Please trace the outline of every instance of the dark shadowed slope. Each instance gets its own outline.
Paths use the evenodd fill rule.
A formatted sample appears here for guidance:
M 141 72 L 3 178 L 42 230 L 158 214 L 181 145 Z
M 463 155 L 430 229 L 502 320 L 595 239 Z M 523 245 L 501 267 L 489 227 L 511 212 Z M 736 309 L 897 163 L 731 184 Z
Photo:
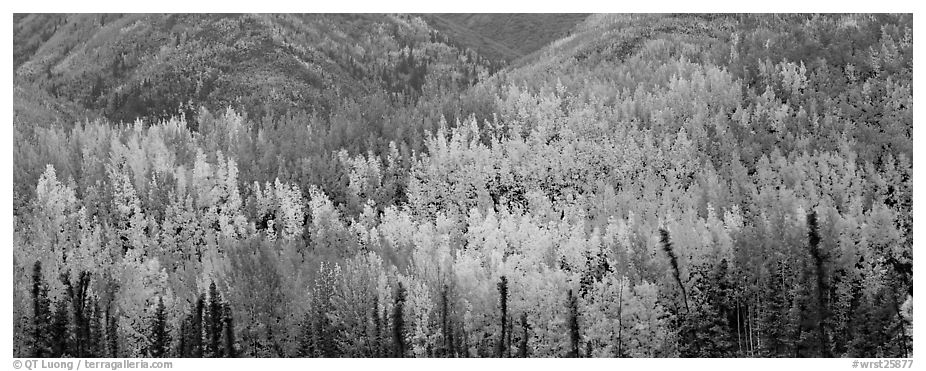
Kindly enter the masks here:
M 586 18 L 589 14 L 494 14 L 478 14 L 455 13 L 451 14 L 430 14 L 424 16 L 435 28 L 449 35 L 455 40 L 478 51 L 482 55 L 507 61 L 511 61 L 540 49 L 551 42 L 566 35 L 580 22 Z

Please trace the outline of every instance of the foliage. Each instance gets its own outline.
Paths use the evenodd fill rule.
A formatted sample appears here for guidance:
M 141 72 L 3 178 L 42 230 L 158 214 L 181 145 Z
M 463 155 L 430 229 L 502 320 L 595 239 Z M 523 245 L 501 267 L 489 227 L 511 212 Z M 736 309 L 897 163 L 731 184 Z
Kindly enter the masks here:
M 13 261 L 14 355 L 41 357 L 510 357 L 908 357 L 912 351 L 912 18 L 908 15 L 593 15 L 564 37 L 505 69 L 452 41 L 418 17 L 403 15 L 101 15 L 14 15 L 14 62 L 17 87 L 14 138 Z M 106 118 L 75 123 L 73 105 Z

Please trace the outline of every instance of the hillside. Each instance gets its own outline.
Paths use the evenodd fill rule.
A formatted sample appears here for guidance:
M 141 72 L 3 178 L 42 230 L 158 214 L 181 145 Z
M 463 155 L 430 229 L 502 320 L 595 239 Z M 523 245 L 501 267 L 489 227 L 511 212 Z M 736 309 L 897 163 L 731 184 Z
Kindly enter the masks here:
M 268 115 L 275 117 L 298 110 L 329 116 L 344 97 L 357 98 L 382 93 L 417 97 L 427 79 L 438 85 L 449 85 L 454 74 L 463 75 L 459 80 L 474 79 L 478 69 L 490 68 L 473 53 L 442 44 L 440 35 L 417 18 L 386 15 L 114 15 L 78 15 L 18 15 L 14 20 L 14 58 L 16 79 L 24 84 L 34 84 L 54 97 L 75 103 L 117 122 L 132 122 L 137 118 L 162 120 L 182 112 L 191 118 L 200 105 L 212 110 L 234 107 L 256 118 Z M 442 74 L 427 74 L 427 67 Z
M 589 14 L 543 14 L 539 13 L 517 14 L 488 13 L 482 14 L 450 13 L 444 14 L 435 13 L 423 15 L 434 27 L 458 42 L 475 50 L 486 57 L 504 60 L 509 62 L 538 50 L 555 40 L 568 35 L 574 26 L 586 18 Z

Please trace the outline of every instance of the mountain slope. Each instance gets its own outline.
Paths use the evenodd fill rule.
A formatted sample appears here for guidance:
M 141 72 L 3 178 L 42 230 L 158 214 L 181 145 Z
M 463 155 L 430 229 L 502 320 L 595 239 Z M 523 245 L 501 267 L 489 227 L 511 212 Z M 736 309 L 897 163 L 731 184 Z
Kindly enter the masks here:
M 573 27 L 587 17 L 587 14 L 566 13 L 562 14 L 540 14 L 536 13 L 518 14 L 502 14 L 498 13 L 480 14 L 450 13 L 446 14 L 428 14 L 424 16 L 434 27 L 449 35 L 453 39 L 476 50 L 485 56 L 504 60 L 509 62 L 540 49 L 552 41 L 567 35 Z
M 96 111 L 115 122 L 144 118 L 165 119 L 180 112 L 190 115 L 200 106 L 215 110 L 229 106 L 240 108 L 252 117 L 277 116 L 296 110 L 329 114 L 346 97 L 368 96 L 377 92 L 417 96 L 428 79 L 443 85 L 453 71 L 467 79 L 474 79 L 477 71 L 489 65 L 472 52 L 442 44 L 437 32 L 416 17 L 397 15 L 232 15 L 182 14 L 106 15 L 80 14 L 76 15 L 19 15 L 14 26 L 15 76 L 20 82 L 34 84 L 51 95 Z M 445 73 L 428 75 L 427 68 Z
M 593 15 L 577 26 L 575 32 L 516 62 L 486 86 L 518 85 L 532 92 L 554 90 L 561 85 L 564 93 L 617 108 L 634 100 L 633 95 L 657 94 L 679 88 L 673 84 L 693 78 L 692 72 L 704 68 L 718 69 L 717 75 L 730 79 L 740 91 L 735 101 L 722 103 L 731 106 L 715 113 L 744 120 L 755 120 L 769 126 L 753 126 L 739 134 L 744 158 L 753 163 L 779 145 L 790 150 L 836 150 L 839 146 L 838 138 L 845 134 L 858 153 L 859 159 L 878 163 L 883 150 L 911 158 L 912 102 L 907 102 L 912 72 L 912 25 L 909 15 L 630 15 Z M 637 106 L 633 117 L 638 124 L 658 130 L 676 130 L 686 118 L 677 116 L 663 125 L 648 112 L 660 108 Z M 768 117 L 751 117 L 769 104 L 791 105 L 792 110 Z M 499 95 L 503 101 L 509 93 L 500 88 Z M 689 112 L 697 111 L 698 107 L 686 107 Z M 721 102 L 710 102 L 712 110 Z

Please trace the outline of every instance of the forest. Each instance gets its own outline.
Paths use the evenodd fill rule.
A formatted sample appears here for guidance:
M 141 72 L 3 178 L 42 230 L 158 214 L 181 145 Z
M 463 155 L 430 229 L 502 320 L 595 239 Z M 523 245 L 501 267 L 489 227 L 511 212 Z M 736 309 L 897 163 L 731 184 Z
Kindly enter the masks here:
M 505 16 L 472 18 L 499 29 L 530 30 L 551 21 L 556 29 L 490 41 L 455 23 L 449 34 L 424 15 L 164 14 L 14 14 L 13 219 L 13 355 L 26 357 L 913 357 L 912 131 L 913 14 L 600 14 L 571 18 Z M 506 40 L 530 38 L 516 59 L 495 57 Z M 478 51 L 486 43 L 498 46 L 487 58 Z

